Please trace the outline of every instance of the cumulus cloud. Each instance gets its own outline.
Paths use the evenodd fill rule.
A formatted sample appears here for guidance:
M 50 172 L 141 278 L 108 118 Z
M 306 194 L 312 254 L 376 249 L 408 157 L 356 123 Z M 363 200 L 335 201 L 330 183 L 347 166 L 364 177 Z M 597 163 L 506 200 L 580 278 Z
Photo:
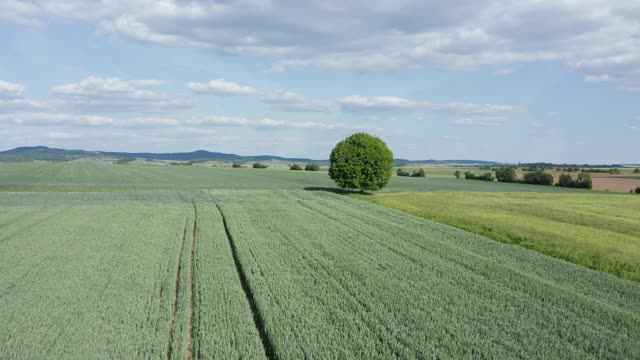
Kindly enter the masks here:
M 239 117 L 215 116 L 182 119 L 159 117 L 111 117 L 92 114 L 38 113 L 23 113 L 0 114 L 0 123 L 4 122 L 17 125 L 34 126 L 94 127 L 108 127 L 114 129 L 118 128 L 122 129 L 126 128 L 137 131 L 151 129 L 169 129 L 175 133 L 210 135 L 217 131 L 214 127 L 246 127 L 313 130 L 381 130 L 380 128 L 368 126 L 349 125 L 338 123 L 281 120 L 268 118 L 250 119 Z
M 42 102 L 24 98 L 25 86 L 22 84 L 13 83 L 1 80 L 0 81 L 0 112 L 29 111 L 37 111 L 45 108 L 45 106 Z
M 39 6 L 31 2 L 15 0 L 4 0 L 0 2 L 0 20 L 3 20 L 27 26 L 32 27 L 40 25 L 39 17 L 41 13 Z
M 416 109 L 421 106 L 419 103 L 396 97 L 388 96 L 373 97 L 355 96 L 348 96 L 339 101 L 343 110 L 348 112 L 387 111 L 407 110 Z
M 59 132 L 49 132 L 47 135 L 48 138 L 55 139 L 63 140 L 78 139 L 82 138 L 82 135 L 77 133 Z
M 600 75 L 588 75 L 584 77 L 584 81 L 587 82 L 599 83 L 602 82 L 608 82 L 612 80 L 607 74 L 604 74 Z
M 506 76 L 511 75 L 514 71 L 513 69 L 509 68 L 504 68 L 496 71 L 495 74 L 498 76 Z
M 283 120 L 278 120 L 269 118 L 255 119 L 249 119 L 237 117 L 210 116 L 205 118 L 187 121 L 186 123 L 190 125 L 204 125 L 227 126 L 255 127 L 276 128 L 305 129 L 330 130 L 341 129 L 355 130 L 374 129 L 370 127 L 365 127 L 350 125 L 319 122 L 302 122 Z
M 15 98 L 22 97 L 25 89 L 25 86 L 21 84 L 13 83 L 1 80 L 0 81 L 0 99 L 4 98 L 5 99 L 10 99 Z
M 458 126 L 479 127 L 499 127 L 504 125 L 507 120 L 503 117 L 481 117 L 479 118 L 462 118 L 456 119 L 451 122 L 454 125 Z
M 441 110 L 450 111 L 455 113 L 472 114 L 508 113 L 518 113 L 524 111 L 524 108 L 517 106 L 505 105 L 485 104 L 463 103 L 451 102 L 453 103 L 431 104 L 431 108 L 435 110 Z
M 0 99 L 0 112 L 5 112 L 28 111 L 35 111 L 44 110 L 46 107 L 44 103 L 38 101 L 27 99 L 20 99 L 22 98 L 14 99 Z
M 243 86 L 237 83 L 220 79 L 215 79 L 206 83 L 190 82 L 186 85 L 191 89 L 199 93 L 211 93 L 222 96 L 254 95 L 258 92 L 250 86 Z
M 149 117 L 134 117 L 136 118 L 124 119 L 119 121 L 114 124 L 121 127 L 149 128 L 168 127 L 175 127 L 180 125 L 181 123 L 179 120 L 171 118 Z
M 97 110 L 109 112 L 154 112 L 188 108 L 193 105 L 193 100 L 188 97 L 175 95 L 147 89 L 164 85 L 166 82 L 159 80 L 124 80 L 116 77 L 104 78 L 91 76 L 77 83 L 65 84 L 54 87 L 51 92 L 55 99 L 59 101 L 59 105 L 84 110 Z
M 508 105 L 480 104 L 451 102 L 452 103 L 436 103 L 421 101 L 413 101 L 391 96 L 374 97 L 354 96 L 349 96 L 340 100 L 341 109 L 346 112 L 359 113 L 393 112 L 400 111 L 415 111 L 419 110 L 428 111 L 445 111 L 454 113 L 471 114 L 510 113 L 519 112 L 525 110 L 520 107 Z
M 256 96 L 268 109 L 273 110 L 291 112 L 330 112 L 334 110 L 333 102 L 318 100 L 310 100 L 301 95 L 289 91 L 281 90 L 266 91 L 266 92 L 256 90 L 252 87 L 243 85 L 222 79 L 215 79 L 206 83 L 190 82 L 186 85 L 191 89 L 199 93 L 211 93 L 221 96 L 240 96 L 249 95 Z
M 45 126 L 65 125 L 86 126 L 108 126 L 113 125 L 114 121 L 112 118 L 104 116 L 96 115 L 58 114 L 60 113 L 15 113 L 11 114 L 0 114 L 0 122 L 4 121 L 22 125 Z
M 408 0 L 399 2 L 379 1 L 306 1 L 302 3 L 264 1 L 199 2 L 172 0 L 159 1 L 145 0 L 131 2 L 113 1 L 90 2 L 79 0 L 37 0 L 30 2 L 7 0 L 2 3 L 5 8 L 1 16 L 17 22 L 28 22 L 38 16 L 56 16 L 76 19 L 93 23 L 104 33 L 115 34 L 138 41 L 174 46 L 193 46 L 206 47 L 230 54 L 273 57 L 276 61 L 274 67 L 281 70 L 299 67 L 313 67 L 343 70 L 372 71 L 422 67 L 450 67 L 507 66 L 514 63 L 553 60 L 561 61 L 589 76 L 607 74 L 627 87 L 640 85 L 640 37 L 637 20 L 640 15 L 640 2 L 599 0 L 567 1 L 544 0 L 536 1 L 480 0 L 471 2 L 462 0 L 443 2 Z
M 310 100 L 298 94 L 292 92 L 279 90 L 281 91 L 274 91 L 263 93 L 259 96 L 260 100 L 271 110 L 275 110 L 291 112 L 332 112 L 334 109 L 333 103 L 328 101 L 316 100 Z

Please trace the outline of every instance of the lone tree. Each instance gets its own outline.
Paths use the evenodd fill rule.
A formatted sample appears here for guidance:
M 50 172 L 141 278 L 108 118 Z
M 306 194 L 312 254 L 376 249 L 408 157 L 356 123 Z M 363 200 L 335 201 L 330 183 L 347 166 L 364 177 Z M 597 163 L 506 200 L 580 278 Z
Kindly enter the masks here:
M 454 176 L 458 179 L 460 178 L 461 172 L 458 170 L 457 169 L 454 173 Z
M 356 189 L 362 192 L 367 191 L 375 191 L 384 188 L 388 183 L 392 175 L 394 162 L 393 154 L 382 140 L 378 138 L 365 133 L 357 133 L 350 136 L 336 145 L 330 156 L 330 162 L 329 175 L 341 188 L 352 189 Z

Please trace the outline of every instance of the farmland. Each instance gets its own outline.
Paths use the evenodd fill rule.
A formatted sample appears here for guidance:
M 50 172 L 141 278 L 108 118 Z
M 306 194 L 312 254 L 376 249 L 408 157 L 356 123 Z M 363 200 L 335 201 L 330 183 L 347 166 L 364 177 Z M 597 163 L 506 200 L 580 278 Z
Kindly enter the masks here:
M 608 169 L 601 169 L 602 172 L 595 173 L 591 173 L 593 180 L 593 189 L 601 191 L 623 192 L 626 193 L 633 189 L 640 186 L 640 176 L 633 173 L 633 168 L 623 168 L 619 169 L 621 173 L 616 175 L 609 174 Z M 455 171 L 459 171 L 462 173 L 469 171 L 480 175 L 488 170 L 481 170 L 476 167 L 454 167 L 438 166 L 436 167 L 425 167 L 430 178 L 439 179 L 451 179 Z M 547 171 L 554 176 L 554 181 L 557 182 L 560 175 L 568 172 L 552 169 Z M 521 178 L 525 172 L 518 168 L 516 172 L 518 178 Z M 409 170 L 418 168 L 408 166 L 404 168 Z M 571 173 L 573 178 L 577 177 L 577 172 Z
M 326 173 L 172 166 L 25 163 L 0 165 L 0 324 L 0 353 L 7 358 L 144 358 L 164 359 L 249 358 L 502 358 L 639 358 L 637 340 L 640 336 L 640 284 L 532 251 L 345 195 L 336 194 Z M 436 178 L 418 179 L 394 178 L 384 194 L 367 197 L 373 199 L 402 195 L 396 191 L 423 192 L 417 195 L 477 196 L 467 191 L 492 192 L 485 196 L 524 199 L 543 204 L 552 197 L 573 211 L 608 213 L 598 224 L 611 233 L 607 245 L 621 247 L 617 258 L 631 262 L 637 248 L 637 220 L 625 212 L 630 208 L 637 212 L 638 199 L 632 195 L 616 196 L 604 192 L 585 196 L 585 190 Z M 508 207 L 499 201 L 491 206 L 498 222 Z M 596 249 L 610 254 L 610 247 Z M 581 226 L 575 218 L 571 226 Z
M 110 192 L 131 191 L 166 190 L 192 191 L 207 188 L 240 189 L 293 189 L 316 188 L 335 188 L 335 183 L 329 179 L 325 171 L 315 172 L 266 169 L 240 169 L 191 166 L 127 165 L 103 165 L 83 163 L 0 163 L 0 191 L 105 191 Z M 451 173 L 447 175 L 440 170 L 427 170 L 427 179 L 393 177 L 388 187 L 383 190 L 387 192 L 404 191 L 471 191 L 494 192 L 541 192 L 564 193 L 593 193 L 587 190 L 518 184 L 476 181 L 455 180 Z
M 640 217 L 640 201 L 633 196 L 626 195 L 598 196 L 586 194 L 561 194 L 475 193 L 469 192 L 459 193 L 433 192 L 429 193 L 394 193 L 360 197 L 372 202 L 407 212 L 411 214 L 444 223 L 507 243 L 515 244 L 595 269 L 606 271 L 624 278 L 640 281 Z

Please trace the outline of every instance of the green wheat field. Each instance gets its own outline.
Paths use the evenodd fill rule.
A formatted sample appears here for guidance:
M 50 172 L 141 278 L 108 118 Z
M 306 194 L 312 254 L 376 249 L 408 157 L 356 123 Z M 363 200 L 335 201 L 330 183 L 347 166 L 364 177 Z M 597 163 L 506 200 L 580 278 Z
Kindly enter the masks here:
M 517 358 L 640 359 L 640 197 L 553 187 L 460 180 L 451 177 L 393 178 L 383 193 L 373 195 L 347 194 L 337 190 L 325 172 L 140 165 L 104 165 L 73 163 L 0 163 L 0 358 L 229 359 Z

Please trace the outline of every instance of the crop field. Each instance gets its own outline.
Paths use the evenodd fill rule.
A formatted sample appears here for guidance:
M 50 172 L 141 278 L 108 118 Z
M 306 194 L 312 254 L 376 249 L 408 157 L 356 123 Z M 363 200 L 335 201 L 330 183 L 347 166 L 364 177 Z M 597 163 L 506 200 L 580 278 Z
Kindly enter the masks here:
M 598 196 L 585 194 L 564 194 L 472 193 L 468 192 L 460 193 L 432 192 L 428 193 L 394 193 L 360 197 L 378 204 L 407 212 L 411 214 L 444 223 L 507 243 L 516 244 L 595 269 L 606 271 L 621 277 L 640 281 L 640 197 L 629 195 Z
M 126 166 L 83 164 L 0 164 L 0 324 L 0 358 L 149 358 L 153 359 L 444 358 L 640 358 L 640 283 L 563 261 L 522 247 L 493 241 L 489 238 L 335 192 L 326 174 L 277 170 L 230 169 L 178 166 Z M 574 210 L 588 213 L 595 203 L 617 220 L 604 229 L 621 238 L 637 232 L 637 220 L 611 204 L 627 202 L 622 196 L 584 196 L 580 190 L 567 195 L 538 193 L 536 186 L 518 185 L 516 197 L 558 196 L 567 207 L 575 196 Z M 408 188 L 421 192 L 459 186 L 456 191 L 466 190 L 453 179 L 394 179 L 390 192 Z M 491 195 L 500 198 L 507 187 L 497 184 Z M 638 251 L 630 245 L 621 252 Z M 622 247 L 626 241 L 611 239 Z M 466 192 L 449 193 L 468 197 Z M 382 198 L 393 193 L 367 197 Z
M 0 163 L 0 191 L 128 191 L 173 190 L 191 191 L 207 188 L 230 189 L 289 189 L 322 188 L 335 189 L 335 184 L 328 176 L 326 171 L 315 172 L 268 169 L 246 169 L 218 168 L 197 166 L 145 165 L 105 165 L 85 163 Z M 532 185 L 463 180 L 444 175 L 439 168 L 433 172 L 427 169 L 427 178 L 392 177 L 391 182 L 384 192 L 410 191 L 460 191 L 513 192 L 592 193 L 587 190 Z
M 254 296 L 263 315 L 274 346 L 282 358 L 299 358 L 321 353 L 329 358 L 414 357 L 483 357 L 502 358 L 516 356 L 539 357 L 640 357 L 634 342 L 640 335 L 638 285 L 519 248 L 502 244 L 446 226 L 325 192 L 266 192 L 217 193 L 250 282 L 255 286 Z

